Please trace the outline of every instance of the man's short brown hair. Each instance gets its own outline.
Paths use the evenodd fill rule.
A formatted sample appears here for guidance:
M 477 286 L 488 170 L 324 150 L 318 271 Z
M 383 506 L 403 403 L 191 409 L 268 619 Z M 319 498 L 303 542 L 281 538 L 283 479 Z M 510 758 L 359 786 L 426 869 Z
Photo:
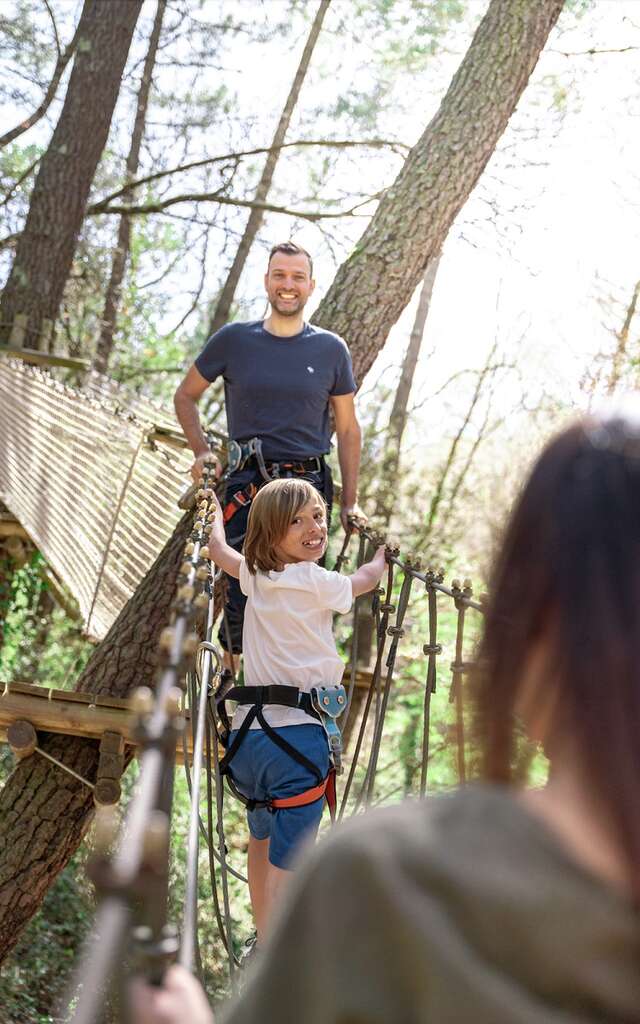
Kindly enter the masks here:
M 311 501 L 317 501 L 326 512 L 326 504 L 323 497 L 310 482 L 302 478 L 283 478 L 269 483 L 262 487 L 254 499 L 250 510 L 243 552 L 249 572 L 254 574 L 259 570 L 265 572 L 282 569 L 282 565 L 275 552 L 275 548 L 280 544 L 293 520 L 303 507 Z
M 313 263 L 312 258 L 308 251 L 290 240 L 274 245 L 270 251 L 268 265 L 269 266 L 272 258 L 277 253 L 282 253 L 288 255 L 295 255 L 302 254 L 306 256 L 309 262 L 310 273 L 310 277 L 313 277 Z

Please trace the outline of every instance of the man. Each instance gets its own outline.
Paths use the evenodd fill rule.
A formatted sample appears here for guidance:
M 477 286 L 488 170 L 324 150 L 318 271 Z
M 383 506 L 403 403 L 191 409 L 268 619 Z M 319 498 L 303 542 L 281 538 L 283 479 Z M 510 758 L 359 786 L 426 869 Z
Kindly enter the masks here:
M 333 493 L 331 473 L 324 459 L 330 448 L 330 409 L 334 417 L 342 484 L 340 517 L 345 530 L 349 515 L 361 515 L 357 505 L 357 482 L 362 438 L 354 407 L 355 384 L 348 347 L 339 336 L 304 322 L 304 307 L 315 289 L 312 260 L 307 251 L 289 241 L 272 248 L 264 281 L 271 312 L 264 322 L 229 323 L 212 336 L 176 391 L 174 400 L 177 417 L 196 457 L 190 471 L 195 481 L 200 478 L 205 458 L 212 457 L 200 422 L 197 404 L 207 387 L 221 375 L 224 380 L 229 438 L 237 444 L 233 453 L 236 464 L 228 476 L 224 506 L 225 528 L 228 543 L 239 551 L 242 547 L 250 503 L 258 488 L 271 477 L 304 475 L 324 496 L 330 511 Z M 224 621 L 220 631 L 220 642 L 230 656 L 242 651 L 242 628 L 245 599 L 236 580 L 228 579 Z

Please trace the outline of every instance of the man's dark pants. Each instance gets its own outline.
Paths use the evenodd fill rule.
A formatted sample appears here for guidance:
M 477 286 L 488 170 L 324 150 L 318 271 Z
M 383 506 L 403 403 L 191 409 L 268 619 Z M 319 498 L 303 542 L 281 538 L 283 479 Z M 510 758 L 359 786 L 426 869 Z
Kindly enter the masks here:
M 238 580 L 225 575 L 226 596 L 225 601 L 225 611 L 219 631 L 219 639 L 222 647 L 238 655 L 242 650 L 242 631 L 246 598 L 242 593 Z M 306 471 L 302 473 L 286 470 L 280 471 L 279 478 L 290 477 L 307 479 L 324 497 L 328 507 L 327 519 L 329 523 L 333 496 L 333 486 L 330 468 L 325 463 L 319 471 Z M 246 533 L 249 512 L 251 505 L 240 507 L 225 525 L 226 542 L 237 551 L 241 551 Z M 230 475 L 227 481 L 225 493 L 225 505 L 234 494 L 244 490 L 252 483 L 259 488 L 266 483 L 258 469 L 252 467 L 240 470 Z

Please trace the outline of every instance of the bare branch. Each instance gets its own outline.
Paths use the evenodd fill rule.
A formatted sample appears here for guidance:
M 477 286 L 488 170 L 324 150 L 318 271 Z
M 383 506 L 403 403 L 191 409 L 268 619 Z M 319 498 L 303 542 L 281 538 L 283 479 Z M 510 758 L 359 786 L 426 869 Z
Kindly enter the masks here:
M 52 24 L 58 61 L 60 58 L 62 53 L 59 35 L 58 33 L 56 20 L 49 3 L 48 0 L 43 0 L 45 6 Z
M 30 128 L 41 119 L 52 102 L 63 74 L 68 63 L 75 50 L 83 21 L 83 15 L 81 15 L 73 37 L 64 51 L 60 51 L 60 47 L 54 20 L 54 26 L 58 56 L 52 77 L 41 103 L 30 116 L 0 137 L 0 148 L 7 145 Z M 48 11 L 53 20 L 48 4 L 46 4 Z
M 584 51 L 565 51 L 550 49 L 547 52 L 567 57 L 586 56 L 590 56 L 604 54 L 619 53 L 623 53 L 640 49 L 638 46 L 627 46 L 620 48 L 601 49 L 594 47 Z
M 112 206 L 103 207 L 100 203 L 98 210 L 91 206 L 87 212 L 92 215 L 107 214 L 122 214 L 130 216 L 160 213 L 172 206 L 183 203 L 214 202 L 223 205 L 260 209 L 269 212 L 282 214 L 313 222 L 325 219 L 337 219 L 349 216 L 356 216 L 359 209 L 371 202 L 379 199 L 382 193 L 368 196 L 350 208 L 332 212 L 296 210 L 270 203 L 247 200 L 223 195 L 217 191 L 204 193 L 188 193 L 171 197 L 165 200 L 136 205 Z M 337 200 L 327 200 L 328 204 L 337 202 Z
M 30 175 L 38 165 L 42 156 L 38 156 L 11 186 L 8 191 L 0 202 L 0 207 L 5 206 L 13 196 L 19 187 Z
M 91 214 L 106 212 L 104 208 L 114 200 L 139 187 L 178 173 L 213 164 L 231 161 L 293 147 L 319 147 L 342 148 L 362 147 L 367 148 L 389 148 L 395 151 L 408 151 L 410 147 L 396 140 L 369 139 L 367 140 L 299 140 L 282 144 L 275 147 L 261 147 L 202 159 L 154 173 L 134 181 L 127 182 L 120 188 L 109 195 L 91 205 L 87 212 Z

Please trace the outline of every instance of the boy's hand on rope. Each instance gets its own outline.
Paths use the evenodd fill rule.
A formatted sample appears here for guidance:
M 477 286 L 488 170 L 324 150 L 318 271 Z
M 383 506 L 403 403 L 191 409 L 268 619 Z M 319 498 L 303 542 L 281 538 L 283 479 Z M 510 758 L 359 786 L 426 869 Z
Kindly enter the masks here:
M 374 557 L 369 562 L 365 563 L 361 566 L 349 577 L 352 584 L 352 590 L 354 598 L 370 591 L 377 585 L 385 569 L 386 559 L 386 550 L 384 544 L 376 550 Z
M 211 558 L 215 561 L 215 553 L 219 545 L 226 543 L 224 527 L 223 510 L 215 493 L 210 499 L 215 516 L 212 522 L 209 543 L 209 553 Z
M 162 986 L 158 987 L 152 986 L 139 978 L 134 979 L 130 986 L 130 1004 L 132 1024 L 199 1024 L 214 1024 L 214 1018 L 201 985 L 183 966 L 173 965 L 167 970 Z

